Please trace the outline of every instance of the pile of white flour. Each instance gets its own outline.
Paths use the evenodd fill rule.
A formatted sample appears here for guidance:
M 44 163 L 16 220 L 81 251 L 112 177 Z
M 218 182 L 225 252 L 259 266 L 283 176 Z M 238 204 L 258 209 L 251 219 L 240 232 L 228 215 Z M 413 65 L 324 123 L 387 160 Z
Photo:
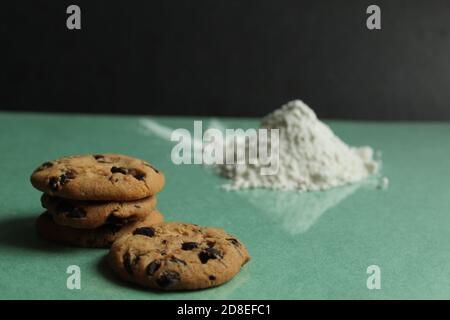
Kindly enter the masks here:
M 377 172 L 380 164 L 373 158 L 373 150 L 369 147 L 352 147 L 347 145 L 334 134 L 331 129 L 317 118 L 313 110 L 299 100 L 289 102 L 263 118 L 261 124 L 261 128 L 274 129 L 279 129 L 279 169 L 276 175 L 261 175 L 260 165 L 247 163 L 238 165 L 234 164 L 222 164 L 217 166 L 218 173 L 231 179 L 231 183 L 225 186 L 228 189 L 255 188 L 267 188 L 289 190 L 310 191 L 323 190 L 359 181 Z

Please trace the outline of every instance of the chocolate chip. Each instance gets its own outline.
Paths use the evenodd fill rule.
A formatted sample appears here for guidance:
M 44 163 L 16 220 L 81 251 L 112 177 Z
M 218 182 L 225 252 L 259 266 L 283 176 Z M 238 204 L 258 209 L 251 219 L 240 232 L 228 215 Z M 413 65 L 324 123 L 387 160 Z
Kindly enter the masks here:
M 58 191 L 59 187 L 59 179 L 56 177 L 51 177 L 48 184 L 52 192 L 53 191 Z
M 41 166 L 40 165 L 36 171 L 40 171 L 51 167 L 53 166 L 53 163 L 51 162 L 47 162 L 43 163 Z
M 113 166 L 111 169 L 111 173 L 116 173 L 127 174 L 131 175 L 136 179 L 142 181 L 144 180 L 146 176 L 145 173 L 136 169 L 129 169 L 121 167 L 117 167 Z
M 145 162 L 144 161 L 144 165 L 151 168 L 157 173 L 159 173 L 159 169 L 158 171 L 156 168 L 149 164 Z
M 231 243 L 236 246 L 240 246 L 240 244 L 238 240 L 234 238 L 227 238 L 229 239 L 225 239 Z
M 209 278 L 209 280 L 213 281 L 217 279 L 216 278 L 214 275 L 210 275 Z
M 146 270 L 146 274 L 149 276 L 153 276 L 158 269 L 160 268 L 161 264 L 162 263 L 158 260 L 154 260 L 147 266 Z
M 207 248 L 199 253 L 198 255 L 200 260 L 203 264 L 205 264 L 209 261 L 207 260 L 213 259 L 222 258 L 223 256 L 220 251 L 214 248 Z
M 93 155 L 93 156 L 97 162 L 102 163 L 112 163 L 112 160 L 108 158 L 107 159 L 104 155 L 98 154 L 97 155 Z
M 67 217 L 72 218 L 80 219 L 81 218 L 85 218 L 87 214 L 87 212 L 82 208 L 76 207 L 69 211 L 69 214 L 68 212 Z
M 146 176 L 145 173 L 139 170 L 133 168 L 131 169 L 127 169 L 127 173 L 131 175 L 136 179 L 142 181 L 144 180 Z
M 69 179 L 74 179 L 76 177 L 76 173 L 74 171 L 70 170 L 68 171 L 66 171 L 65 174 L 66 178 Z
M 69 170 L 69 171 L 64 172 L 58 177 L 52 177 L 49 179 L 49 183 L 48 183 L 51 190 L 52 191 L 58 191 L 61 186 L 67 183 L 72 179 L 74 179 L 76 175 L 75 172 Z
M 60 185 L 65 185 L 63 184 L 67 183 L 67 178 L 65 174 L 63 174 L 59 177 L 59 181 Z
M 123 264 L 126 271 L 131 275 L 133 274 L 133 265 L 135 265 L 140 261 L 141 255 L 138 255 L 133 258 L 131 256 L 129 252 L 128 252 L 124 254 L 123 259 Z
M 198 248 L 198 244 L 195 242 L 184 242 L 182 245 L 182 250 L 187 250 L 185 251 L 192 250 Z
M 187 265 L 187 263 L 183 260 L 179 259 L 174 256 L 172 256 L 169 261 L 177 264 Z
M 122 226 L 127 224 L 129 222 L 127 218 L 123 218 L 115 216 L 114 214 L 110 214 L 107 219 L 106 222 L 106 223 L 118 226 Z
M 140 209 L 142 207 L 139 205 L 134 205 L 134 207 Z
M 150 237 L 153 237 L 155 234 L 155 230 L 151 227 L 142 227 L 134 230 L 133 235 L 142 235 Z
M 180 276 L 177 272 L 173 271 L 166 271 L 158 278 L 156 282 L 160 287 L 165 288 L 170 286 L 176 283 L 180 280 Z
M 94 154 L 93 156 L 95 160 L 97 160 L 99 162 L 103 162 L 105 160 L 105 156 L 101 154 Z
M 114 166 L 111 169 L 111 173 L 117 173 L 126 174 L 128 173 L 128 169 L 122 167 L 118 167 Z
M 130 254 L 128 252 L 124 254 L 123 259 L 123 265 L 126 271 L 131 275 L 133 274 L 133 272 L 132 267 Z
M 165 239 L 160 242 L 165 245 L 166 243 L 167 245 L 167 239 L 166 241 Z
M 71 180 L 75 178 L 76 176 L 75 172 L 71 171 L 65 171 L 59 178 L 59 184 L 62 185 L 63 185 L 67 183 Z
M 146 175 L 144 174 L 146 173 L 139 173 L 135 175 L 133 175 L 135 179 L 136 177 L 136 179 L 141 181 L 145 180 Z

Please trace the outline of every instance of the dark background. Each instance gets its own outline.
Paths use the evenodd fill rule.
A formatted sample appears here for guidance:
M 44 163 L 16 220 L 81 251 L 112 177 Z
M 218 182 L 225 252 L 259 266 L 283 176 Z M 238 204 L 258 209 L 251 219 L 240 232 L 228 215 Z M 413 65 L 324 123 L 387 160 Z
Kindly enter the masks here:
M 323 118 L 390 120 L 409 119 L 417 120 L 450 119 L 450 1 L 407 1 L 239 0 L 73 1 L 18 1 L 1 2 L 1 37 L 0 110 L 17 110 L 68 112 L 163 114 L 170 115 L 262 116 L 291 99 L 302 98 Z M 82 30 L 72 32 L 66 28 L 66 7 L 71 4 L 80 5 L 82 12 Z M 366 7 L 374 3 L 381 7 L 382 30 L 371 31 L 366 28 Z

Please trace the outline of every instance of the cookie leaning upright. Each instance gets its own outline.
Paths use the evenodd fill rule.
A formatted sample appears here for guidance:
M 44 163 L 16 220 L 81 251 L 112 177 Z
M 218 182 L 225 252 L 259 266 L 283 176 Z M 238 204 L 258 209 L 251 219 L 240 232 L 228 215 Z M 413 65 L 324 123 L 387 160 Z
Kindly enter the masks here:
M 31 182 L 34 187 L 48 195 L 77 200 L 97 200 L 130 201 L 140 199 L 154 195 L 163 188 L 165 180 L 163 174 L 145 161 L 120 154 L 101 154 L 97 155 L 87 155 L 67 157 L 45 163 L 35 170 L 31 177 Z
M 171 222 L 152 225 L 141 225 L 131 233 L 121 237 L 114 242 L 109 253 L 109 262 L 111 267 L 121 278 L 150 288 L 164 290 L 192 290 L 217 286 L 226 282 L 233 278 L 250 259 L 247 249 L 239 240 L 220 229 L 179 222 Z

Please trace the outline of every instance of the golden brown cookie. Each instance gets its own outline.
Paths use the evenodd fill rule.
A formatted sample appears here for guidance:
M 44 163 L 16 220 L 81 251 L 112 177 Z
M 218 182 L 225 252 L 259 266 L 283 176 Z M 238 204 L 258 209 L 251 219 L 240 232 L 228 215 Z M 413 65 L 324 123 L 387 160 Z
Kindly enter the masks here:
M 47 211 L 53 215 L 53 219 L 56 224 L 63 226 L 68 226 L 74 228 L 81 228 L 94 229 L 106 223 L 115 224 L 126 224 L 127 220 L 139 219 L 143 218 L 156 207 L 156 196 L 152 196 L 139 200 L 123 202 L 90 201 L 72 200 L 43 194 L 41 198 L 42 205 Z
M 178 222 L 170 222 L 153 225 L 146 225 L 142 224 L 126 235 L 115 241 L 110 250 L 108 259 L 111 267 L 121 278 L 153 289 L 170 290 L 191 290 L 216 286 L 226 282 L 235 276 L 244 264 L 251 259 L 244 245 L 238 240 L 221 229 L 213 228 Z
M 36 222 L 37 233 L 43 238 L 58 243 L 81 247 L 102 248 L 107 248 L 118 238 L 132 232 L 137 228 L 144 225 L 147 226 L 157 223 L 161 223 L 164 219 L 160 211 L 154 210 L 141 220 L 128 221 L 128 223 L 124 225 L 120 225 L 109 223 L 95 229 L 77 229 L 59 225 L 54 222 L 51 214 L 47 212 L 40 215 Z
M 129 201 L 145 198 L 155 194 L 161 190 L 164 185 L 164 175 L 145 161 L 120 154 L 98 154 L 67 157 L 44 163 L 34 171 L 31 177 L 31 182 L 34 187 L 50 195 L 77 200 L 96 200 Z

